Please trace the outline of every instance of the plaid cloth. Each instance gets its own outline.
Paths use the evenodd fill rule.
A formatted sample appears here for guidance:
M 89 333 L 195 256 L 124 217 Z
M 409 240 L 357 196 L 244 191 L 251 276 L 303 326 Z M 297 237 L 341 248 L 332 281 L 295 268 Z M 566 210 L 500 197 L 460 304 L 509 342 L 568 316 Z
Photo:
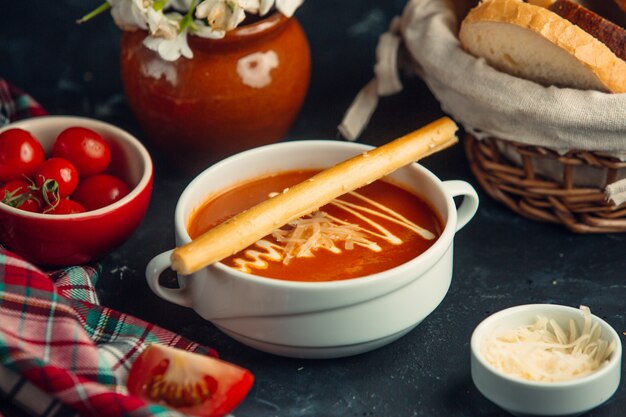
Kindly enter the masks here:
M 10 84 L 5 80 L 0 77 L 0 127 L 5 125 L 12 121 L 19 120 L 24 118 L 45 115 L 48 114 L 41 105 L 30 96 L 18 88 Z
M 125 384 L 130 367 L 136 357 L 151 343 L 158 343 L 194 352 L 217 356 L 215 351 L 199 345 L 169 331 L 146 322 L 99 305 L 95 285 L 101 269 L 98 264 L 80 266 L 45 272 L 28 263 L 0 246 L 0 416 L 73 416 L 78 414 L 89 416 L 142 416 L 174 417 L 183 415 L 162 405 L 147 403 L 141 399 L 128 394 Z M 43 108 L 29 96 L 0 78 L 0 127 L 17 119 L 48 114 Z
M 47 274 L 8 251 L 0 248 L 0 397 L 4 397 L 3 403 L 18 405 L 31 415 L 44 416 L 70 414 L 74 411 L 82 415 L 105 416 L 181 416 L 165 406 L 147 403 L 128 394 L 125 385 L 128 372 L 135 358 L 149 343 L 159 343 L 195 352 L 216 355 L 214 351 L 201 346 L 164 329 L 135 318 L 98 305 L 94 285 L 100 269 L 92 266 L 72 267 Z

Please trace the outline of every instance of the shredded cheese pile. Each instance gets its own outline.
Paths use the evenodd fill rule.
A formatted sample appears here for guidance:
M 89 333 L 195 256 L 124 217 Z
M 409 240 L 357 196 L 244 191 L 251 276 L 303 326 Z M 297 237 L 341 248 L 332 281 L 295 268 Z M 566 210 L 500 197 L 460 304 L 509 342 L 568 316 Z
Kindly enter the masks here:
M 287 228 L 277 229 L 271 234 L 278 242 L 287 244 L 285 245 L 283 263 L 288 264 L 291 259 L 298 257 L 309 257 L 313 256 L 313 249 L 324 248 L 334 252 L 339 251 L 334 242 L 344 242 L 344 248 L 347 250 L 352 250 L 355 244 L 360 244 L 370 247 L 376 244 L 366 238 L 364 234 L 359 231 L 359 226 L 355 224 L 343 222 L 339 222 L 330 218 L 324 211 L 316 211 L 310 215 L 296 220 L 289 223 Z
M 615 340 L 610 343 L 601 338 L 601 329 L 598 322 L 592 323 L 590 309 L 581 305 L 584 319 L 583 329 L 580 333 L 574 320 L 569 320 L 569 336 L 554 320 L 539 316 L 534 324 L 491 335 L 483 345 L 482 352 L 485 359 L 496 368 L 508 374 L 520 377 L 527 380 L 552 382 L 569 380 L 587 375 L 595 371 L 608 359 L 615 348 Z

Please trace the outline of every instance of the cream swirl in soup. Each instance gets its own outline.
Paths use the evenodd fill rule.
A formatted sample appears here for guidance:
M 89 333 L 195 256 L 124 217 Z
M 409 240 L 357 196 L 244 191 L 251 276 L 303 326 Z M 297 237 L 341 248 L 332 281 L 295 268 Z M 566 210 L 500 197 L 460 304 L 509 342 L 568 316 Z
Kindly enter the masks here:
M 343 195 L 312 214 L 285 225 L 249 247 L 222 261 L 227 265 L 247 273 L 279 279 L 303 281 L 323 281 L 347 279 L 373 274 L 399 265 L 415 257 L 430 247 L 441 233 L 441 222 L 437 213 L 420 197 L 395 185 L 379 180 L 360 189 Z M 193 238 L 230 217 L 270 197 L 279 190 L 283 190 L 314 175 L 316 171 L 293 171 L 273 175 L 241 184 L 210 199 L 194 214 L 188 227 L 189 234 Z

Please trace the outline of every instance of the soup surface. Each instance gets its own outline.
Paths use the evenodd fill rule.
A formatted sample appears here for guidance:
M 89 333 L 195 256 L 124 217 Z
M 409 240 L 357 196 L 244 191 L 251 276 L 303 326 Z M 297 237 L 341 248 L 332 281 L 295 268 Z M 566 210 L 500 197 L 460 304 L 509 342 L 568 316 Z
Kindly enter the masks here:
M 334 281 L 365 276 L 392 268 L 412 259 L 432 246 L 441 233 L 442 223 L 435 211 L 421 198 L 393 184 L 379 180 L 357 190 L 343 195 L 313 213 L 285 226 L 238 253 L 221 261 L 226 265 L 241 271 L 272 278 L 295 281 Z M 292 186 L 313 176 L 317 171 L 305 170 L 284 172 L 239 184 L 208 200 L 191 216 L 188 232 L 192 239 L 229 218 Z

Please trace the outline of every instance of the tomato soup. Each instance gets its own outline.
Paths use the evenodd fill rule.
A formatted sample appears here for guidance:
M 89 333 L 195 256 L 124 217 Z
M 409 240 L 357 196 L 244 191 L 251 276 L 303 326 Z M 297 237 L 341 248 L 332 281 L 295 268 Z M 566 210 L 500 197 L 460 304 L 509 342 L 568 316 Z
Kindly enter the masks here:
M 314 282 L 341 280 L 365 276 L 389 269 L 411 260 L 432 246 L 441 233 L 443 224 L 437 213 L 422 198 L 391 183 L 380 180 L 341 196 L 309 215 L 290 223 L 222 262 L 235 269 L 256 275 L 285 280 Z M 194 212 L 188 225 L 188 233 L 192 239 L 229 218 L 314 175 L 318 172 L 308 170 L 284 172 L 242 183 L 210 199 Z

